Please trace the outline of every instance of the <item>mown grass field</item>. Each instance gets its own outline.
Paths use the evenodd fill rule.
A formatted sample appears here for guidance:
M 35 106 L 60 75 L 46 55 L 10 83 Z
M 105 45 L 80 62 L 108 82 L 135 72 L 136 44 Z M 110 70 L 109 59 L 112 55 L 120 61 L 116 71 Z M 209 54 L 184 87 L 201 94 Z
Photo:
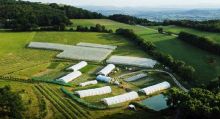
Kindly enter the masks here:
M 172 25 L 168 25 L 170 26 L 159 26 L 164 28 L 164 31 L 173 32 L 171 33 L 177 34 L 182 31 L 191 33 L 204 37 L 206 37 L 220 43 L 220 33 L 217 33 L 202 31 L 190 28 L 183 27 Z M 159 27 L 157 26 L 148 26 L 151 28 L 156 29 Z
M 155 29 L 151 29 L 138 26 L 134 26 L 116 22 L 114 21 L 102 19 L 102 20 L 95 19 L 91 20 L 87 19 L 88 20 L 83 20 L 79 19 L 81 20 L 72 20 L 74 24 L 73 27 L 84 24 L 88 26 L 98 24 L 98 23 L 104 25 L 108 28 L 114 30 L 118 28 L 127 28 L 132 29 L 140 36 L 145 39 L 149 41 L 152 41 L 157 47 L 161 51 L 172 55 L 174 58 L 182 60 L 191 65 L 196 69 L 196 74 L 199 80 L 197 82 L 200 84 L 205 83 L 203 84 L 207 84 L 210 80 L 216 79 L 215 78 L 220 75 L 220 57 L 215 55 L 211 54 L 210 53 L 197 48 L 187 44 L 177 39 L 176 36 L 172 36 L 161 34 L 158 33 Z M 210 59 L 214 58 L 215 62 L 216 63 L 210 64 L 208 63 Z M 205 34 L 208 37 L 212 37 L 215 35 Z M 219 37 L 216 33 L 215 37 L 220 39 L 220 35 Z

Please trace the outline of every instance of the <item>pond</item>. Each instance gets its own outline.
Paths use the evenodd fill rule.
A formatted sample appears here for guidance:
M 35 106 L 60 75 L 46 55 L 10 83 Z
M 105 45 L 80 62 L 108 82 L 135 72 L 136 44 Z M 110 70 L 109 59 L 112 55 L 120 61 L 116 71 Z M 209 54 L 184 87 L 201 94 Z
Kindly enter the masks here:
M 140 103 L 144 105 L 150 109 L 152 109 L 156 111 L 159 111 L 167 108 L 168 107 L 166 102 L 166 98 L 163 94 L 159 94 L 159 95 L 154 96 L 146 99 L 140 102 Z

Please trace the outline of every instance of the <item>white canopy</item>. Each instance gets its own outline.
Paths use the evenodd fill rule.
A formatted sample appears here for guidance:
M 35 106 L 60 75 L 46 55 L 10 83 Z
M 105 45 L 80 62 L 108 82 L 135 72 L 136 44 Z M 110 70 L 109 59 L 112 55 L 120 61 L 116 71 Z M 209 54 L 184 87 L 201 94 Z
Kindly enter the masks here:
M 73 80 L 74 79 L 75 79 L 82 75 L 83 74 L 79 71 L 74 71 L 76 72 L 73 72 L 57 80 L 62 81 L 66 83 L 67 83 Z
M 127 93 L 112 97 L 102 99 L 102 102 L 103 100 L 105 104 L 106 103 L 108 105 L 112 105 L 125 102 L 131 100 L 137 99 L 139 97 L 137 92 L 133 91 L 128 93 Z
M 110 86 L 106 86 L 104 87 L 92 89 L 83 90 L 77 91 L 76 90 L 76 95 L 77 93 L 80 97 L 81 98 L 91 96 L 100 95 L 105 94 L 113 92 L 112 91 Z
M 143 78 L 147 76 L 147 74 L 141 73 L 142 74 L 138 74 L 133 76 L 126 79 L 124 80 L 128 82 L 139 80 L 137 79 L 139 79 Z
M 107 66 L 102 69 L 102 70 L 98 72 L 98 74 L 106 76 L 112 71 L 114 70 L 115 66 L 114 64 L 108 64 Z
M 95 84 L 99 83 L 96 81 L 98 80 L 91 80 L 93 81 L 89 81 L 78 84 L 83 87 L 84 86 Z
M 70 70 L 77 71 L 82 68 L 86 66 L 87 66 L 87 62 L 83 61 L 79 62 L 79 63 L 72 66 L 68 68 Z
M 146 88 L 141 89 L 138 91 L 145 93 L 147 95 L 149 95 L 159 91 L 167 89 L 171 87 L 171 85 L 167 82 L 166 81 L 152 86 L 150 86 Z

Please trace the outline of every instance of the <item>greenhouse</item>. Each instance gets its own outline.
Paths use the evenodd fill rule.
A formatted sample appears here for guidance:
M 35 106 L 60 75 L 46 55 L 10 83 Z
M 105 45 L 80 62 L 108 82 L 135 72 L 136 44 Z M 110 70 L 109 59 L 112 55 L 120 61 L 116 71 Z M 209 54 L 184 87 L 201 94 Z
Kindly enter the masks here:
M 115 69 L 115 65 L 113 64 L 108 64 L 107 66 L 102 69 L 102 70 L 97 73 L 98 74 L 106 76 L 110 73 Z
M 125 102 L 128 101 L 136 99 L 139 97 L 137 92 L 133 91 L 128 93 L 127 93 L 112 97 L 102 99 L 103 102 L 104 100 L 104 103 L 108 105 L 112 105 Z
M 151 59 L 145 58 L 136 57 L 124 56 L 111 56 L 107 61 L 107 63 L 118 64 L 123 65 L 127 65 L 141 67 L 152 68 L 156 65 L 157 61 Z
M 67 83 L 73 80 L 74 79 L 75 79 L 82 75 L 83 74 L 79 71 L 74 71 L 76 72 L 73 72 L 57 80 L 60 81 Z
M 93 81 L 89 81 L 78 84 L 83 87 L 89 85 L 97 84 L 98 83 L 97 80 L 91 80 Z
M 78 70 L 83 68 L 84 67 L 88 65 L 88 63 L 84 61 L 83 61 L 79 62 L 79 63 L 72 66 L 68 68 L 69 70 L 78 71 Z
M 147 76 L 147 74 L 141 73 L 142 74 L 138 74 L 134 76 L 130 77 L 126 79 L 125 80 L 125 81 L 130 82 L 135 81 L 139 79 L 143 78 Z
M 89 89 L 85 90 L 75 91 L 76 94 L 79 95 L 80 98 L 91 96 L 99 95 L 111 93 L 112 91 L 110 86 L 106 86 L 104 87 L 92 89 Z
M 153 94 L 153 93 L 167 89 L 171 87 L 171 85 L 167 82 L 166 81 L 152 86 L 150 86 L 146 88 L 144 88 L 138 91 L 145 93 L 147 95 Z
M 97 81 L 105 82 L 106 83 L 110 83 L 112 79 L 113 78 L 101 75 L 98 75 L 96 78 Z

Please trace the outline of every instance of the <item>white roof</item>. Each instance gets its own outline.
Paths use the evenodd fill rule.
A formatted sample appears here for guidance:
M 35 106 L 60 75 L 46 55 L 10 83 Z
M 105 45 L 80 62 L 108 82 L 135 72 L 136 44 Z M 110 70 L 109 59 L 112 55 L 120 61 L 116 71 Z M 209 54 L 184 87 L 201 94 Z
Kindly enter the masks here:
M 124 80 L 128 82 L 129 82 L 138 80 L 139 79 L 143 78 L 147 76 L 147 74 L 141 73 L 142 74 L 138 74 L 134 76 L 130 77 L 126 79 Z
M 106 76 L 112 71 L 114 70 L 115 66 L 114 64 L 108 64 L 107 66 L 102 69 L 102 70 L 97 73 L 98 74 L 100 74 Z
M 92 89 L 88 89 L 86 90 L 75 91 L 77 95 L 78 94 L 80 97 L 81 98 L 91 96 L 99 95 L 111 93 L 112 91 L 110 86 L 106 86 L 104 87 Z
M 115 64 L 129 65 L 133 66 L 142 67 L 153 68 L 154 66 L 157 62 L 157 61 L 151 59 L 145 58 L 136 57 L 124 56 L 112 56 L 105 62 Z
M 86 66 L 87 66 L 87 62 L 83 61 L 79 62 L 79 63 L 72 66 L 67 69 L 69 69 L 75 71 L 76 71 Z
M 59 58 L 72 59 L 77 60 L 94 61 L 98 62 L 102 61 L 107 58 L 107 56 L 111 54 L 113 50 L 111 49 L 99 48 L 97 47 L 81 46 L 68 45 L 62 44 L 53 43 L 39 42 L 32 42 L 27 46 L 30 48 L 44 49 L 51 50 L 57 50 L 61 51 L 61 53 L 55 56 Z
M 67 83 L 73 80 L 74 79 L 75 79 L 82 75 L 83 74 L 79 71 L 74 71 L 76 72 L 71 72 L 73 73 L 68 74 L 65 76 L 57 80 L 62 81 L 66 83 Z
M 95 84 L 99 83 L 96 81 L 98 80 L 91 80 L 93 81 L 89 81 L 78 84 L 81 86 L 85 86 Z
M 104 45 L 100 44 L 88 43 L 81 42 L 77 44 L 77 46 L 81 46 L 90 47 L 100 48 L 107 49 L 115 50 L 117 47 L 118 46 Z
M 139 97 L 137 92 L 133 91 L 132 92 L 126 93 L 116 96 L 102 99 L 102 102 L 103 100 L 105 104 L 106 103 L 108 105 L 112 105 L 125 102 L 128 101 L 136 99 Z
M 166 81 L 152 86 L 150 86 L 146 88 L 141 89 L 138 91 L 145 93 L 147 95 L 149 95 L 159 91 L 167 89 L 171 87 L 171 85 L 167 82 Z

